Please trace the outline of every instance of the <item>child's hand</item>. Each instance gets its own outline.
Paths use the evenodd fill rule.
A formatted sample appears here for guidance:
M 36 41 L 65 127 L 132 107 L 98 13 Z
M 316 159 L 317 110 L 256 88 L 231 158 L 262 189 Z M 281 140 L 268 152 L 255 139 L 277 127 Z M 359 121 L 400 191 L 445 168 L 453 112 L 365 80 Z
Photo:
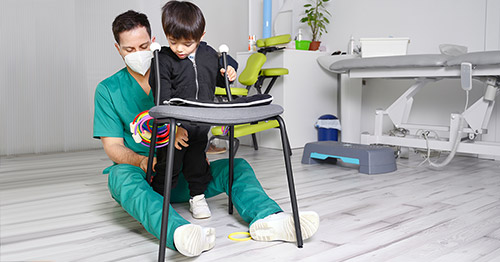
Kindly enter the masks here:
M 175 142 L 175 148 L 179 150 L 183 150 L 181 146 L 186 147 L 190 146 L 187 144 L 188 138 L 188 131 L 180 126 L 177 127 Z
M 236 71 L 232 66 L 228 66 L 228 73 L 227 73 L 229 81 L 232 82 L 235 80 L 237 75 Z M 222 76 L 224 76 L 225 70 L 224 68 L 221 68 L 220 73 L 221 71 Z

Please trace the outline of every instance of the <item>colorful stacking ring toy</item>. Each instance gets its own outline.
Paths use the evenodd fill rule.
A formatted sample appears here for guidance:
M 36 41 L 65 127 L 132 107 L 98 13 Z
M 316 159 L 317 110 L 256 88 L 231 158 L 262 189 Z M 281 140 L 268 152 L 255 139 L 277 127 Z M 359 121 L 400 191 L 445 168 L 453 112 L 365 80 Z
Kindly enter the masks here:
M 224 136 L 228 134 L 229 130 L 229 126 L 221 126 L 221 131 Z
M 135 117 L 133 121 L 130 125 L 130 130 L 134 139 L 136 143 L 140 143 L 145 146 L 149 147 L 151 142 L 151 137 L 154 118 L 149 115 L 148 110 L 142 112 Z M 156 148 L 164 147 L 164 146 L 168 145 L 169 137 L 170 125 L 165 124 L 158 127 L 157 136 Z

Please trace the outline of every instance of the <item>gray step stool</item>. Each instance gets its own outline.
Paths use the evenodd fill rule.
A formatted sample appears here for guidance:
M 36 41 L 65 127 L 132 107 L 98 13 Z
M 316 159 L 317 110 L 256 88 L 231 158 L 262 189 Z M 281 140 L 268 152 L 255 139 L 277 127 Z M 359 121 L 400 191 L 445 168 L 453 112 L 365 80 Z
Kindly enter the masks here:
M 347 163 L 359 165 L 359 172 L 367 174 L 378 174 L 392 172 L 397 169 L 395 161 L 394 150 L 388 147 L 373 145 L 367 145 L 347 143 L 343 143 L 335 141 L 321 141 L 317 142 L 307 143 L 304 148 L 302 159 L 303 164 L 321 163 L 319 160 L 325 160 L 329 158 L 340 159 L 345 163 Z

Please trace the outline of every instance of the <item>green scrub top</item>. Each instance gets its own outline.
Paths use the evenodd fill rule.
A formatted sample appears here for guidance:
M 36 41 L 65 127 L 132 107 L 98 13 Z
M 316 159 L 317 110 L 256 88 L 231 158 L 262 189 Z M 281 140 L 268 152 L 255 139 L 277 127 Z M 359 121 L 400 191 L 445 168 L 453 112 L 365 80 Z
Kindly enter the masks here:
M 142 88 L 127 70 L 126 67 L 99 83 L 96 89 L 93 134 L 93 138 L 108 137 L 117 137 L 124 138 L 124 145 L 135 152 L 142 155 L 147 156 L 149 152 L 149 147 L 143 145 L 135 142 L 130 131 L 130 124 L 138 114 L 153 107 L 154 103 L 152 92 L 147 95 Z

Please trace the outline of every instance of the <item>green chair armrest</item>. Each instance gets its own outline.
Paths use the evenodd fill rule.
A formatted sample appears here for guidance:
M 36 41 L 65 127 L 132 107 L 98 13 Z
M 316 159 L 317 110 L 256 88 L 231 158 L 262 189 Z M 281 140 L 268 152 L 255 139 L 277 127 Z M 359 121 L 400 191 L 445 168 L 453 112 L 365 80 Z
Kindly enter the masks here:
M 269 68 L 265 69 L 262 69 L 261 71 L 261 75 L 266 76 L 278 76 L 287 75 L 289 72 L 289 70 L 285 68 Z

